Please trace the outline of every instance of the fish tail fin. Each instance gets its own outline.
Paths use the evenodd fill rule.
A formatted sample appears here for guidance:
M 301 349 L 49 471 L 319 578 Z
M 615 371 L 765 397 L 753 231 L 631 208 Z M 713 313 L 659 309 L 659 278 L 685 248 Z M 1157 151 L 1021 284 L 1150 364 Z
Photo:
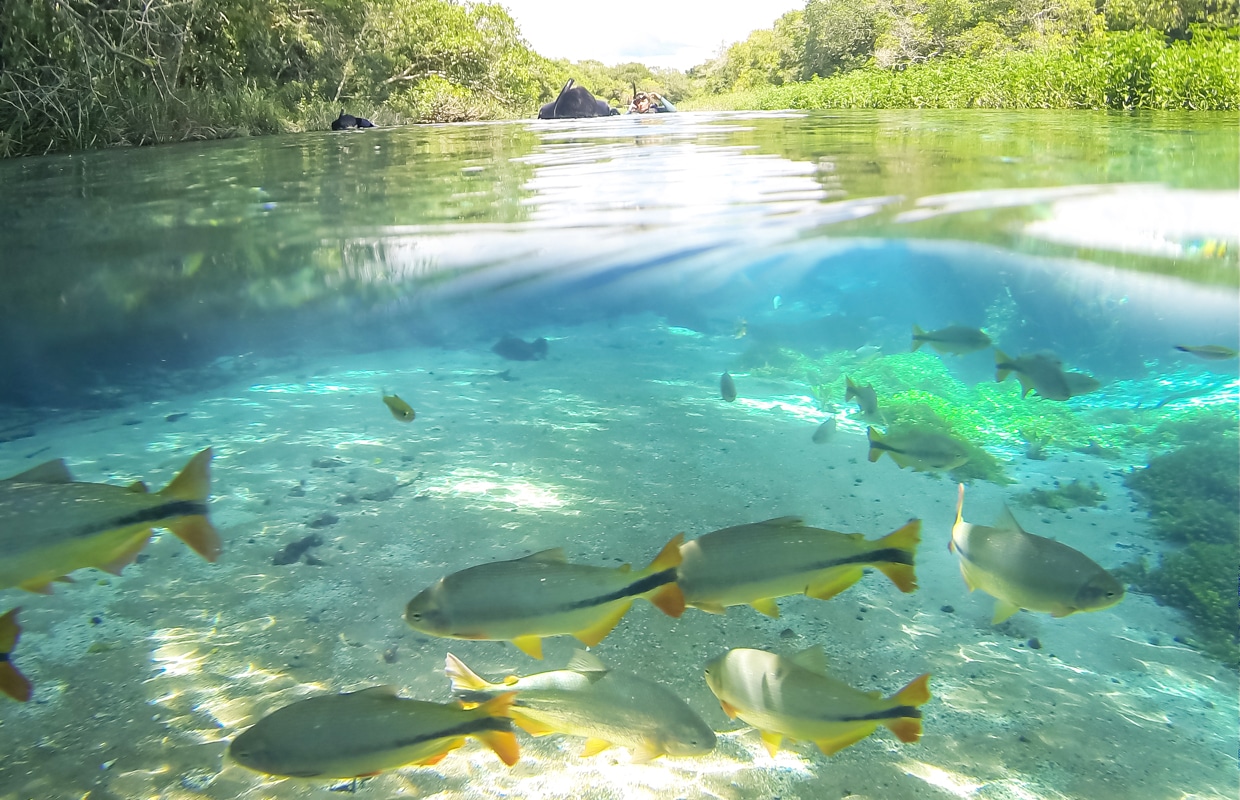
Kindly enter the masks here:
M 845 376 L 846 381 L 845 402 L 850 401 L 857 392 L 858 388 L 857 384 L 849 376 Z
M 682 563 L 682 557 L 680 548 L 684 541 L 684 533 L 679 533 L 668 542 L 646 569 L 646 574 L 653 574 L 677 567 Z
M 180 539 L 207 561 L 214 563 L 222 551 L 222 541 L 218 533 L 204 514 L 183 518 L 167 523 L 167 527 Z
M 925 332 L 921 327 L 914 323 L 912 327 L 912 343 L 911 352 L 916 352 L 924 344 L 924 340 Z
M 682 615 L 686 606 L 685 598 L 682 589 L 675 583 L 669 583 L 655 591 L 650 597 L 650 602 L 667 615 L 677 619 Z
M 492 696 L 489 691 L 495 687 L 475 673 L 458 658 L 450 652 L 446 655 L 444 675 L 450 680 L 452 690 L 464 699 L 470 702 L 483 702 Z
M 505 729 L 481 731 L 473 735 L 478 739 L 492 749 L 506 765 L 511 766 L 519 760 L 519 745 L 509 723 Z M 490 699 L 474 710 L 481 715 L 509 719 L 512 713 L 512 706 L 516 696 L 516 692 L 507 692 Z
M 881 434 L 873 426 L 869 426 L 867 430 L 867 438 L 870 444 L 870 448 L 868 454 L 868 461 L 875 462 L 879 459 L 886 448 L 882 446 L 883 442 Z
M 15 607 L 0 617 L 0 655 L 4 655 L 0 662 L 0 691 L 21 703 L 28 701 L 32 693 L 32 687 L 28 679 L 12 663 L 9 657 L 20 639 L 21 629 L 16 617 L 21 607 Z
M 159 494 L 170 499 L 202 504 L 204 513 L 182 517 L 166 525 L 173 533 L 207 561 L 214 562 L 222 551 L 222 542 L 218 533 L 208 520 L 205 508 L 210 488 L 210 474 L 209 467 L 213 454 L 212 448 L 207 448 L 194 456 L 181 471 Z
M 955 521 L 953 527 L 960 525 L 962 521 L 962 513 L 965 490 L 965 485 L 961 482 L 958 486 L 958 498 Z
M 920 540 L 921 520 L 913 519 L 900 528 L 879 540 L 878 544 L 885 548 L 900 550 L 908 553 L 910 563 L 906 564 L 892 561 L 873 565 L 890 579 L 903 593 L 910 593 L 917 589 L 918 585 L 913 562 Z
M 1006 365 L 1010 365 L 1010 358 L 996 346 L 995 351 L 996 377 L 996 382 L 1002 382 L 1007 378 L 1012 370 Z
M 913 680 L 890 699 L 908 710 L 908 716 L 901 716 L 888 719 L 884 723 L 903 743 L 916 743 L 922 735 L 921 712 L 912 710 L 929 701 L 931 697 L 928 682 L 931 674 L 926 673 Z

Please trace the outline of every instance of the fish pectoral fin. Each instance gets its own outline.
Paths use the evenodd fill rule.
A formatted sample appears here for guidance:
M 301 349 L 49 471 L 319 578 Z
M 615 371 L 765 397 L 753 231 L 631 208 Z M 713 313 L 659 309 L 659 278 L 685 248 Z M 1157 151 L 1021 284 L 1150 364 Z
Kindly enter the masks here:
M 542 660 L 543 656 L 542 649 L 542 638 L 535 635 L 518 637 L 510 641 L 523 652 L 535 659 Z
M 212 563 L 216 561 L 223 549 L 221 537 L 204 514 L 186 517 L 167 523 L 168 529 L 189 546 L 205 560 Z
M 512 719 L 515 724 L 528 733 L 533 736 L 537 737 L 561 732 L 541 721 L 530 718 L 520 711 L 514 710 L 512 714 Z
M 863 569 L 857 567 L 838 571 L 828 579 L 807 587 L 805 594 L 810 597 L 822 600 L 828 600 L 856 583 L 863 576 Z
M 886 721 L 884 724 L 903 742 L 908 743 L 913 743 L 918 742 L 922 734 L 922 727 L 920 718 L 901 717 Z
M 760 737 L 769 754 L 773 757 L 776 755 L 782 743 L 783 737 L 781 734 L 769 731 L 759 731 Z
M 645 740 L 634 750 L 632 750 L 632 763 L 643 764 L 647 763 L 663 755 L 664 751 L 654 741 Z
M 719 701 L 722 709 L 729 719 L 735 719 L 738 715 L 737 709 L 726 701 L 720 699 Z
M 676 583 L 669 583 L 658 589 L 649 597 L 650 602 L 670 617 L 679 618 L 683 614 L 686 604 L 683 592 Z
M 827 672 L 827 663 L 825 653 L 820 645 L 813 645 L 789 657 L 789 660 L 810 671 L 825 676 Z
M 1063 607 L 1051 612 L 1051 616 L 1055 618 L 1061 618 L 1076 613 L 1079 609 L 1068 607 Z
M 773 619 L 778 619 L 780 615 L 779 608 L 774 598 L 763 598 L 755 600 L 750 603 L 751 607 L 763 614 Z
M 613 630 L 631 606 L 631 602 L 626 602 L 619 605 L 616 609 L 608 611 L 606 615 L 590 626 L 580 631 L 574 632 L 574 636 L 587 646 L 596 646 Z
M 519 760 L 520 754 L 519 745 L 515 734 L 511 730 L 507 731 L 487 731 L 476 734 L 477 738 L 496 753 L 500 760 L 508 766 L 512 766 Z
M 612 743 L 598 738 L 589 738 L 585 744 L 580 757 L 590 757 L 596 755 L 601 752 L 612 747 Z
M 153 534 L 152 530 L 148 528 L 137 536 L 108 562 L 96 565 L 98 569 L 117 576 L 121 575 L 124 568 L 133 562 L 141 551 L 149 542 Z
M 688 604 L 704 612 L 713 614 L 722 615 L 726 614 L 726 607 L 718 603 L 705 602 L 699 601 Z
M 1006 600 L 996 599 L 996 603 L 992 620 L 992 624 L 998 624 L 1006 620 L 1020 610 L 1019 606 Z
M 830 756 L 843 749 L 864 739 L 872 733 L 877 726 L 865 725 L 854 731 L 832 738 L 815 741 L 815 745 L 826 755 Z

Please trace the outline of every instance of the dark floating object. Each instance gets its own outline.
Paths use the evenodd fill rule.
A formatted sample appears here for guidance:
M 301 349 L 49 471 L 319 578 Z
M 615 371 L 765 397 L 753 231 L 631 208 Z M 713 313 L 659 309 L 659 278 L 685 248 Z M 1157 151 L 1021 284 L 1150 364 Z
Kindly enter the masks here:
M 574 86 L 574 79 L 570 78 L 555 101 L 542 105 L 538 115 L 539 119 L 556 119 L 601 117 L 619 115 L 619 110 L 612 107 L 605 101 L 596 98 L 582 86 Z
M 188 416 L 188 412 L 176 412 L 168 414 L 165 418 L 165 421 L 170 423 L 175 422 Z
M 299 561 L 310 548 L 319 546 L 323 544 L 323 538 L 317 534 L 311 534 L 301 539 L 288 544 L 272 558 L 273 565 L 287 565 Z
M 546 339 L 541 337 L 531 342 L 527 342 L 519 338 L 509 335 L 505 335 L 491 348 L 492 352 L 508 360 L 526 361 L 543 360 L 547 357 L 548 349 L 548 343 Z
M 732 402 L 736 400 L 737 396 L 736 386 L 732 377 L 726 370 L 721 376 L 720 381 L 720 392 L 722 399 L 728 402 Z
M 365 118 L 353 116 L 345 113 L 343 108 L 339 117 L 331 123 L 331 130 L 336 131 L 345 130 L 355 128 L 370 128 L 375 126 L 371 121 Z

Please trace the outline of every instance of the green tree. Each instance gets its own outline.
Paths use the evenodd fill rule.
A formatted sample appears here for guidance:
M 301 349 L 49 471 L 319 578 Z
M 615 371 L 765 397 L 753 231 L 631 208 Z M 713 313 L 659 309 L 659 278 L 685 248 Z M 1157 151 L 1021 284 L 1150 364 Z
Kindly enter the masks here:
M 860 66 L 872 55 L 878 34 L 879 0 L 808 0 L 804 13 L 805 51 L 802 66 L 802 78 L 807 79 L 815 75 L 825 77 Z

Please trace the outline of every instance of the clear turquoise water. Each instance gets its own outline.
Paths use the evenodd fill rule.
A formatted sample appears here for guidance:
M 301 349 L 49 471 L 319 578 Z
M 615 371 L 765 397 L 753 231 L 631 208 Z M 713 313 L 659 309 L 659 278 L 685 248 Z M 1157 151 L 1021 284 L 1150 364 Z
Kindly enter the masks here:
M 560 545 L 581 562 L 644 564 L 669 538 L 787 514 L 873 538 L 916 516 L 925 522 L 918 593 L 902 596 L 876 574 L 829 602 L 787 598 L 777 621 L 745 608 L 671 621 L 640 602 L 596 651 L 607 663 L 666 682 L 723 734 L 713 756 L 631 765 L 622 750 L 580 760 L 580 739 L 522 737 L 523 761 L 511 771 L 473 744 L 434 767 L 382 775 L 360 790 L 385 796 L 656 797 L 1234 797 L 1236 676 L 1189 615 L 1136 589 L 1117 608 L 1058 619 L 1028 612 L 991 627 L 989 599 L 967 593 L 946 543 L 958 478 L 970 481 L 966 519 L 988 523 L 1007 502 L 1027 530 L 1067 541 L 1113 571 L 1143 558 L 1151 568 L 1186 544 L 1162 538 L 1124 478 L 1160 455 L 1208 443 L 1235 457 L 1237 362 L 1192 359 L 1174 344 L 1238 345 L 1239 161 L 1235 119 L 1225 115 L 856 112 L 851 114 L 681 114 L 656 118 L 421 127 L 120 150 L 0 163 L 4 296 L 0 300 L 0 475 L 63 456 L 81 481 L 163 484 L 197 448 L 215 446 L 212 514 L 228 545 L 222 562 L 208 567 L 163 536 L 121 578 L 86 572 L 48 598 L 7 590 L 0 611 L 20 603 L 25 633 L 13 658 L 37 687 L 31 704 L 0 703 L 0 797 L 330 797 L 327 784 L 268 783 L 222 758 L 226 742 L 266 712 L 309 694 L 391 683 L 410 696 L 446 701 L 445 652 L 491 675 L 561 667 L 574 645 L 558 638 L 539 664 L 506 644 L 429 639 L 404 627 L 399 610 L 421 588 L 455 569 Z M 701 666 L 731 646 L 791 652 L 819 643 L 842 680 L 888 694 L 922 671 L 933 673 L 922 742 L 904 746 L 883 731 L 829 759 L 804 743 L 769 759 L 752 730 L 724 717 L 701 679 Z M 866 461 L 865 425 L 843 400 L 844 375 L 874 384 L 890 408 L 933 410 L 994 460 L 989 472 L 939 477 Z M 909 354 L 910 326 L 980 325 L 1010 354 L 1051 351 L 1102 387 L 1066 403 L 1021 397 L 1013 382 L 995 383 L 993 355 Z M 1099 484 L 1103 506 L 1060 510 L 1020 505 L 1027 492 L 1076 481 Z M 502 334 L 550 339 L 547 361 L 506 362 L 489 349 Z M 271 563 L 280 548 L 317 532 L 319 565 Z M 394 422 L 377 397 L 396 390 L 419 411 L 411 425 Z M 717 396 L 720 372 L 735 375 L 740 397 L 729 405 Z M 834 415 L 838 431 L 825 445 L 810 441 L 816 425 Z

